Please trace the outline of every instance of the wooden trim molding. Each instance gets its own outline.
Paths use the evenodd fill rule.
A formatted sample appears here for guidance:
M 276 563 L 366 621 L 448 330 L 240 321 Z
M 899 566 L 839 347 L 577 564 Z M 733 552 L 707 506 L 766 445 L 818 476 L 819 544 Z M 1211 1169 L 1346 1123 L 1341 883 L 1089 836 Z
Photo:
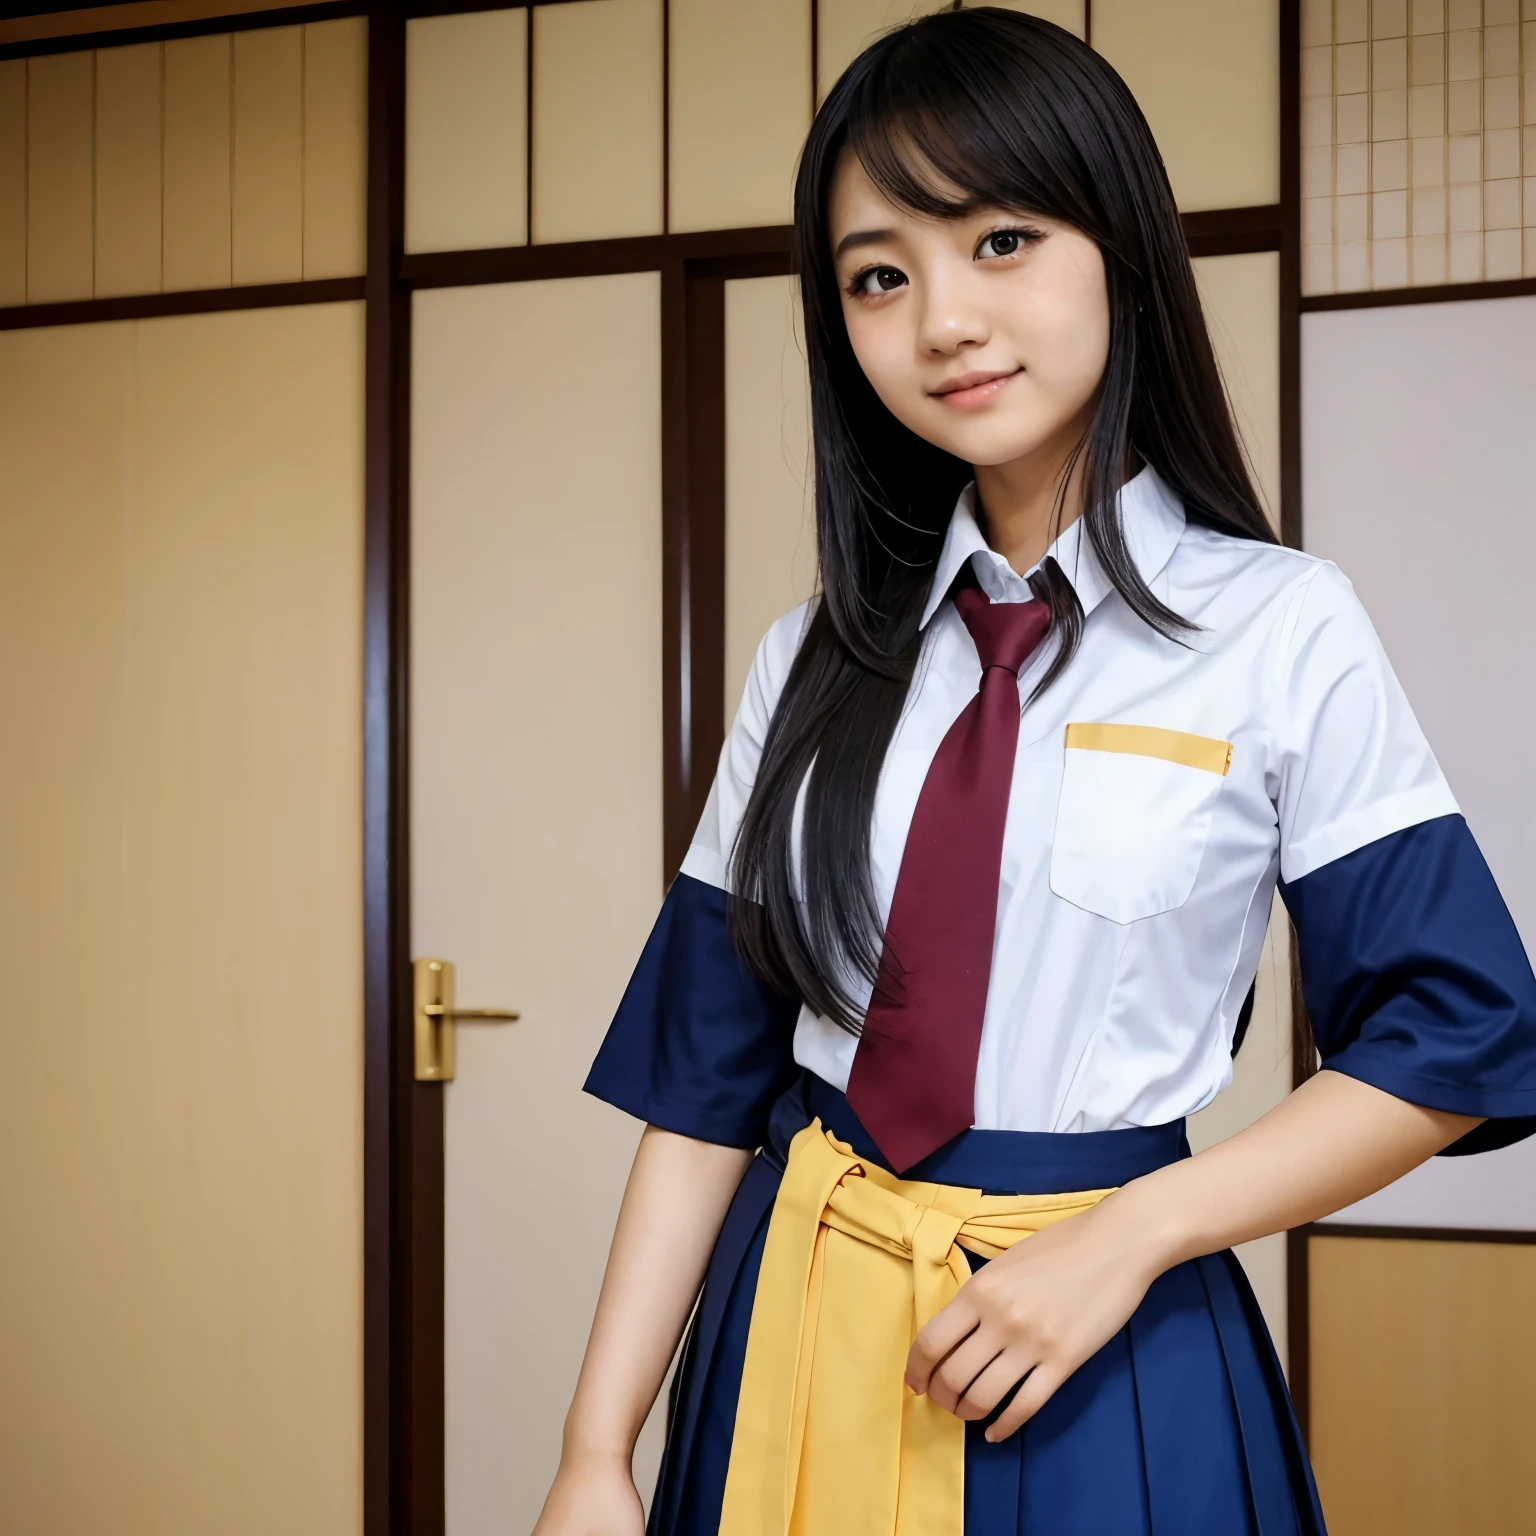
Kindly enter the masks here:
M 218 1 L 156 4 L 151 0 L 135 4 L 82 8 L 40 8 L 31 14 L 13 13 L 0 23 L 0 59 L 77 51 L 135 43 L 301 24 L 371 13 L 370 0 L 266 0 L 245 10 L 231 3 L 226 10 Z M 405 0 L 396 10 L 408 18 L 577 3 L 581 0 Z
M 677 871 L 704 806 L 726 728 L 725 664 L 725 370 L 725 283 L 732 279 L 786 274 L 790 260 L 779 230 L 759 231 L 758 249 L 686 259 L 676 255 L 662 266 L 663 698 L 663 874 L 668 884 Z M 733 236 L 724 246 L 746 245 Z
M 549 5 L 579 3 L 579 0 L 405 0 L 404 9 L 406 17 L 413 19 L 424 17 L 513 9 L 532 9 Z
M 411 288 L 431 288 L 665 270 L 669 264 L 756 258 L 778 259 L 786 272 L 793 239 L 792 226 L 766 226 L 672 235 L 659 235 L 405 255 L 401 264 L 401 279 Z
M 1308 296 L 1299 299 L 1300 312 L 1313 312 L 1492 299 L 1536 295 L 1536 277 L 1507 280 Z
M 1357 1239 L 1362 1238 L 1513 1245 L 1536 1245 L 1536 1231 L 1513 1229 L 1461 1228 L 1401 1226 L 1380 1226 L 1368 1224 L 1319 1221 L 1302 1230 L 1310 1237 Z
M 422 1440 L 432 1432 L 413 1410 L 412 1386 L 422 1378 L 420 1292 L 427 1256 L 416 1252 L 431 1239 L 429 1180 L 414 1179 L 413 1155 L 431 1150 L 430 1104 L 417 1097 L 410 1053 L 407 691 L 408 522 L 400 415 L 408 394 L 410 300 L 393 277 L 403 243 L 404 23 L 394 6 L 382 0 L 369 11 L 366 333 L 364 677 L 364 1253 L 364 1536 L 403 1536 L 410 1529 Z M 436 1348 L 441 1359 L 440 1313 Z
M 356 277 L 163 293 L 0 308 L 0 331 L 205 313 L 358 300 L 365 299 L 366 278 Z
M 1283 205 L 1258 205 L 1248 207 L 1188 212 L 1180 216 L 1192 258 L 1282 250 Z
M 322 0 L 318 3 L 296 3 L 222 14 L 193 15 L 162 21 L 140 19 L 156 9 L 148 5 L 126 5 L 68 12 L 53 19 L 59 24 L 77 22 L 82 30 L 63 30 L 29 37 L 16 35 L 23 30 L 43 31 L 44 18 L 34 18 L 40 24 L 30 30 L 15 20 L 0 25 L 0 60 L 86 50 L 122 45 L 311 23 L 371 13 L 368 0 Z M 83 30 L 98 18 L 101 25 L 92 30 Z

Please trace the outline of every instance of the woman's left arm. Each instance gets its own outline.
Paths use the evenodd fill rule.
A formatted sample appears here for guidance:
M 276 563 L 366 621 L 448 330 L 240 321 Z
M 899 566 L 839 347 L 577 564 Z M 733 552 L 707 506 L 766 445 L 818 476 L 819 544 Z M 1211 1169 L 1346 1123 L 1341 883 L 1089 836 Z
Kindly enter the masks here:
M 905 1375 L 909 1386 L 965 1419 L 984 1419 L 1018 1382 L 1024 1383 L 986 1435 L 991 1442 L 1005 1439 L 1033 1415 L 1069 1376 L 1125 1325 L 1156 1276 L 1180 1262 L 1315 1220 L 1386 1186 L 1481 1123 L 1471 1117 L 1422 1108 L 1340 1073 L 1323 1070 L 1245 1131 L 1195 1156 L 1128 1183 L 1089 1212 L 1041 1231 L 993 1260 L 917 1335 Z

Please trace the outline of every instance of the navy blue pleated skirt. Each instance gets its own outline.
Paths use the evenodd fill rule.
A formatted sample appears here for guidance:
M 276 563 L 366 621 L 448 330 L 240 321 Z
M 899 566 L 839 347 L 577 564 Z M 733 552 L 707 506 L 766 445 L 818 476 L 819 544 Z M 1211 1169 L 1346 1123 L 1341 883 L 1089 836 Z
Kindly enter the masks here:
M 1235 1256 L 1226 1252 L 1180 1265 L 1159 1277 L 1128 1324 L 1070 1378 L 1025 1428 L 1002 1444 L 988 1444 L 978 1423 L 967 1425 L 965 1536 L 1325 1536 L 1315 1486 L 1277 1357 L 1255 1300 Z M 717 1536 L 755 1287 L 770 1215 L 792 1137 L 815 1118 L 866 1159 L 879 1155 L 843 1095 L 807 1072 L 774 1106 L 768 1143 L 750 1166 L 721 1230 L 672 1390 L 667 1445 L 650 1514 L 649 1536 Z M 997 1195 L 1061 1193 L 1120 1185 L 1189 1154 L 1182 1124 L 1074 1135 L 971 1130 L 908 1172 L 912 1179 L 976 1188 Z

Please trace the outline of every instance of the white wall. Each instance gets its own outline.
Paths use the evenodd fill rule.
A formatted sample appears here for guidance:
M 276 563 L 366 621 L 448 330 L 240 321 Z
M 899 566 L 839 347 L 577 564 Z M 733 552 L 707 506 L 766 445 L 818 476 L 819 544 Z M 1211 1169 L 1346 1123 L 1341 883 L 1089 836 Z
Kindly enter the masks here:
M 1536 940 L 1536 821 L 1531 792 L 1536 694 L 1536 607 L 1530 584 L 1536 557 L 1536 296 L 1311 313 L 1303 317 L 1303 483 L 1305 544 L 1345 570 L 1367 608 L 1529 948 Z M 1536 1142 L 1470 1159 L 1440 1159 L 1335 1219 L 1385 1224 L 1536 1229 Z

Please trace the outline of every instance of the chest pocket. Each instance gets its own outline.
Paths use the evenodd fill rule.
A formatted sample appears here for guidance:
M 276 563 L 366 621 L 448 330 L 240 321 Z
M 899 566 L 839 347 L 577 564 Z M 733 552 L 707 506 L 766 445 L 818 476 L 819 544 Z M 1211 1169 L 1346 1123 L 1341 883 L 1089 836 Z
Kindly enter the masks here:
M 1127 923 L 1179 907 L 1190 895 L 1209 835 L 1214 807 L 1230 765 L 1232 745 L 1225 741 L 1156 727 L 1107 723 L 1067 725 L 1065 762 L 1051 862 L 1051 888 L 1061 899 L 1118 923 Z

